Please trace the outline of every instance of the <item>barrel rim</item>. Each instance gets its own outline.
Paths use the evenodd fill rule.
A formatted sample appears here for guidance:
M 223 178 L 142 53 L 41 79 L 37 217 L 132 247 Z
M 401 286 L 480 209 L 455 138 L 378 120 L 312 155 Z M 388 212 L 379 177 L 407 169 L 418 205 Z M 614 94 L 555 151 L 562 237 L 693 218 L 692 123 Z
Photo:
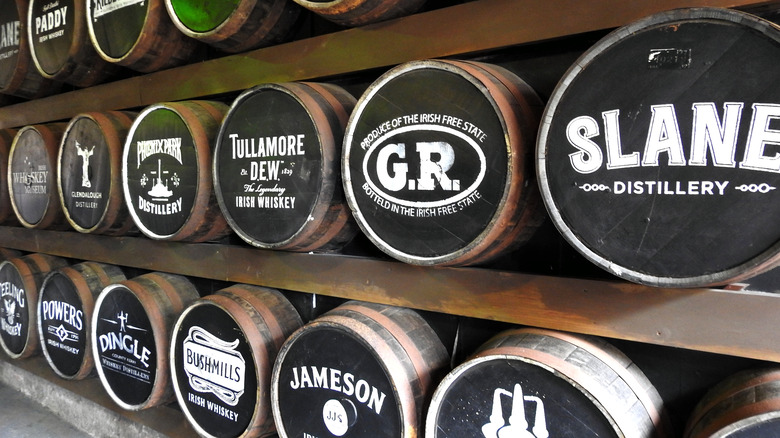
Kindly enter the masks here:
M 352 177 L 349 164 L 356 125 L 365 108 L 366 103 L 385 85 L 399 75 L 417 70 L 430 69 L 441 70 L 458 75 L 477 89 L 494 109 L 494 114 L 506 134 L 511 124 L 507 119 L 507 115 L 502 113 L 500 107 L 486 85 L 481 82 L 470 72 L 453 61 L 429 59 L 406 62 L 391 69 L 374 81 L 358 100 L 347 124 L 344 136 L 342 155 L 342 180 L 346 199 L 353 216 L 363 233 L 381 250 L 392 257 L 404 262 L 419 265 L 443 265 L 466 255 L 472 250 L 482 244 L 482 239 L 494 230 L 502 214 L 500 208 L 497 209 L 482 231 L 468 244 L 448 254 L 426 257 L 414 255 L 391 246 L 382 240 L 366 222 L 360 207 L 355 201 L 355 191 L 352 186 Z M 513 162 L 510 158 L 506 164 L 507 176 L 499 204 L 501 206 L 506 204 L 510 194 L 512 180 L 511 176 L 520 170 L 513 168 Z M 505 134 L 504 147 L 508 156 L 515 158 L 509 136 Z
M 128 211 L 137 227 L 146 236 L 156 240 L 176 240 L 176 237 L 186 228 L 188 223 L 199 207 L 204 208 L 197 201 L 201 196 L 200 184 L 194 184 L 195 188 L 193 206 L 179 228 L 172 233 L 168 234 L 158 234 L 150 230 L 140 219 L 132 202 L 132 198 L 129 192 L 127 173 L 130 146 L 138 126 L 149 113 L 159 110 L 169 110 L 184 121 L 184 118 L 177 107 L 178 102 L 164 102 L 151 105 L 142 110 L 134 120 L 128 132 L 123 146 L 121 166 L 122 184 L 124 198 L 128 206 Z M 193 148 L 196 159 L 196 164 L 200 160 L 201 152 L 197 146 Z M 194 138 L 196 134 L 188 123 L 183 123 L 190 135 Z M 201 180 L 201 171 L 200 167 L 196 166 L 196 170 L 197 180 Z
M 401 438 L 409 438 L 415 436 L 413 432 L 415 426 L 406 420 L 410 414 L 416 415 L 414 406 L 409 406 L 413 399 L 413 392 L 410 382 L 404 378 L 404 374 L 400 369 L 404 367 L 395 357 L 383 357 L 372 349 L 380 342 L 384 343 L 379 334 L 375 333 L 362 333 L 349 325 L 342 324 L 341 320 L 347 320 L 362 325 L 359 321 L 345 315 L 331 315 L 325 314 L 299 328 L 287 338 L 278 353 L 273 367 L 271 385 L 271 403 L 273 418 L 277 426 L 277 432 L 280 438 L 291 438 L 284 426 L 283 419 L 278 400 L 280 383 L 281 366 L 290 350 L 295 344 L 297 340 L 306 335 L 312 330 L 326 329 L 343 333 L 362 345 L 382 370 L 386 378 L 393 383 L 392 392 L 396 402 L 394 408 L 400 420 L 399 428 L 402 433 Z M 422 418 L 418 418 L 418 423 L 422 421 Z
M 330 190 L 322 184 L 323 176 L 329 171 L 334 172 L 339 170 L 340 164 L 334 159 L 332 163 L 325 159 L 326 153 L 326 148 L 330 148 L 335 156 L 339 151 L 339 146 L 332 134 L 326 142 L 320 141 L 322 134 L 331 131 L 326 119 L 314 117 L 313 110 L 324 113 L 327 108 L 309 108 L 293 88 L 307 83 L 303 82 L 274 82 L 257 85 L 241 93 L 232 103 L 229 110 L 223 119 L 216 137 L 211 170 L 215 194 L 220 210 L 231 229 L 243 240 L 253 246 L 265 249 L 286 249 L 294 245 L 307 232 L 311 232 L 319 226 L 324 217 L 315 218 L 311 220 L 304 221 L 299 228 L 284 240 L 277 242 L 262 242 L 248 233 L 244 228 L 240 226 L 229 212 L 228 207 L 223 195 L 222 186 L 218 172 L 220 152 L 223 147 L 223 137 L 226 133 L 228 121 L 235 116 L 234 111 L 248 100 L 265 91 L 273 91 L 280 92 L 294 99 L 306 113 L 314 129 L 317 138 L 318 148 L 321 156 L 318 192 L 308 210 L 305 217 L 310 217 L 317 206 L 324 198 L 332 199 L 338 180 Z M 312 93 L 319 95 L 319 90 L 311 89 Z
M 652 26 L 668 24 L 687 19 L 703 19 L 733 24 L 745 25 L 780 43 L 780 26 L 750 14 L 732 9 L 709 7 L 678 9 L 657 13 L 631 23 L 612 31 L 584 52 L 564 74 L 552 92 L 544 111 L 538 133 L 536 149 L 536 166 L 538 183 L 546 209 L 555 226 L 565 239 L 582 255 L 587 259 L 608 272 L 633 282 L 660 287 L 701 287 L 722 285 L 747 279 L 771 269 L 780 263 L 780 240 L 765 251 L 739 265 L 715 273 L 677 277 L 668 277 L 653 275 L 628 268 L 599 254 L 579 240 L 576 231 L 570 227 L 560 213 L 560 209 L 548 183 L 547 162 L 547 140 L 551 123 L 562 98 L 579 74 L 583 70 L 614 45 Z
M 33 26 L 29 26 L 29 21 L 32 19 L 36 0 L 29 0 L 27 19 L 28 23 L 25 23 L 27 37 L 29 44 L 29 49 L 32 60 L 37 70 L 44 78 L 52 80 L 67 80 L 70 74 L 71 62 L 67 62 L 59 66 L 56 72 L 50 72 L 45 69 L 41 65 L 36 52 L 33 31 Z M 69 52 L 79 47 L 78 41 L 83 33 L 83 28 L 77 24 L 75 22 L 82 19 L 83 15 L 80 10 L 86 3 L 79 1 L 73 1 L 74 10 L 74 38 L 70 41 Z

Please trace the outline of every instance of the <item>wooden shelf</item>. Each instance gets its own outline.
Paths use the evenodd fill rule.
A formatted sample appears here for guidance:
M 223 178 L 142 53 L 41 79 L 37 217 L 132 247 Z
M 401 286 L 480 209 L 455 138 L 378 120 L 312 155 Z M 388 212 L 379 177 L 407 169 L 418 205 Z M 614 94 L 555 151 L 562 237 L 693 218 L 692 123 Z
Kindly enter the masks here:
M 668 289 L 648 287 L 624 282 L 574 279 L 477 268 L 435 268 L 414 266 L 386 260 L 329 254 L 307 254 L 260 250 L 247 245 L 201 244 L 156 241 L 141 237 L 112 237 L 85 235 L 74 232 L 38 231 L 12 227 L 0 227 L 0 240 L 4 247 L 77 259 L 90 260 L 148 270 L 157 270 L 216 280 L 262 285 L 281 289 L 402 306 L 469 317 L 506 322 L 770 361 L 780 361 L 780 353 L 775 338 L 780 310 L 780 294 L 714 289 Z
M 616 27 L 656 12 L 686 6 L 743 7 L 763 3 L 752 0 L 657 0 L 650 2 L 626 2 L 622 0 L 604 0 L 583 2 L 579 0 L 480 0 L 364 27 L 349 29 L 231 56 L 224 57 L 0 108 L 0 128 L 20 127 L 25 125 L 68 119 L 82 112 L 137 108 L 160 102 L 188 99 L 240 91 L 264 82 L 309 80 L 392 66 L 411 60 L 469 54 Z

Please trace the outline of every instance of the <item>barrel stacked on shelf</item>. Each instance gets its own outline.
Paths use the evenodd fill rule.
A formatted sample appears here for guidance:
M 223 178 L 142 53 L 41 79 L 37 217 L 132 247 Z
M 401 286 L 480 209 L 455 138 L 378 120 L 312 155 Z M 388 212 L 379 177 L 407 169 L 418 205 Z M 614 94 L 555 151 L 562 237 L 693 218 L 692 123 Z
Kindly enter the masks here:
M 734 11 L 699 9 L 660 14 L 616 31 L 586 53 L 556 90 L 542 120 L 536 160 L 532 156 L 542 102 L 522 79 L 494 64 L 469 61 L 417 61 L 396 67 L 373 83 L 359 101 L 334 85 L 311 82 L 264 84 L 238 97 L 231 108 L 216 100 L 161 103 L 134 113 L 86 114 L 65 123 L 22 127 L 15 136 L 8 160 L 11 199 L 20 222 L 29 228 L 55 228 L 67 222 L 78 231 L 120 235 L 129 231 L 130 218 L 149 239 L 205 241 L 223 237 L 230 226 L 248 243 L 265 248 L 297 251 L 336 250 L 350 239 L 354 229 L 345 200 L 359 226 L 379 248 L 400 261 L 424 265 L 466 265 L 490 262 L 528 239 L 544 217 L 532 167 L 536 162 L 546 206 L 563 235 L 595 263 L 628 280 L 657 285 L 691 286 L 729 283 L 772 268 L 777 258 L 773 203 L 777 156 L 776 97 L 761 87 L 722 87 L 720 68 L 751 63 L 750 74 L 771 71 L 779 31 L 768 22 Z M 276 428 L 282 436 L 376 436 L 378 429 L 394 436 L 455 436 L 502 436 L 523 431 L 539 437 L 588 428 L 607 435 L 668 436 L 657 392 L 626 358 L 599 341 L 551 332 L 521 332 L 500 336 L 442 381 L 449 357 L 436 332 L 414 310 L 350 302 L 304 325 L 280 293 L 238 286 L 204 297 L 183 277 L 160 273 L 88 285 L 89 295 L 47 299 L 41 303 L 81 300 L 83 304 L 40 304 L 39 341 L 28 334 L 36 318 L 19 310 L 38 300 L 17 292 L 38 290 L 64 295 L 73 279 L 62 269 L 41 286 L 17 282 L 12 272 L 3 287 L 3 345 L 13 358 L 34 354 L 37 341 L 72 354 L 91 349 L 102 382 L 117 404 L 129 410 L 147 409 L 177 399 L 193 426 L 203 435 L 264 435 Z M 89 344 L 58 348 L 79 339 L 90 298 L 95 300 Z M 767 224 L 745 229 L 741 213 L 760 204 Z M 89 373 L 85 358 L 60 373 L 78 379 Z M 647 129 L 620 131 L 624 116 L 647 120 Z M 460 391 L 460 385 L 474 385 L 470 372 L 498 378 Z M 604 98 L 618 85 L 626 89 L 613 102 Z M 59 182 L 60 214 L 51 183 Z M 711 32 L 732 42 L 723 49 Z M 49 322 L 55 314 L 74 324 Z M 82 265 L 74 269 L 81 277 L 90 275 Z M 119 173 L 125 193 L 116 191 Z M 637 67 L 624 76 L 623 65 Z

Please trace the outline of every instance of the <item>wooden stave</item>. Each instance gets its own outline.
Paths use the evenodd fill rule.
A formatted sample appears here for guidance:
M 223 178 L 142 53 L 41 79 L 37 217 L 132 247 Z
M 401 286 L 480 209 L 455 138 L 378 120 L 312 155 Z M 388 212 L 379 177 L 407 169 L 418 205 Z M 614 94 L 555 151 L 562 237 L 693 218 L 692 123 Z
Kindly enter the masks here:
M 11 352 L 0 338 L 0 347 L 13 359 L 25 359 L 39 354 L 41 350 L 40 342 L 37 335 L 37 331 L 32 328 L 37 325 L 37 307 L 40 288 L 47 273 L 53 270 L 68 266 L 68 261 L 62 258 L 40 253 L 34 253 L 17 258 L 10 259 L 0 263 L 0 269 L 7 265 L 13 266 L 19 274 L 24 286 L 27 302 L 31 304 L 27 308 L 29 324 L 26 343 L 19 353 Z
M 89 112 L 80 114 L 71 119 L 63 134 L 60 146 L 57 163 L 58 174 L 57 183 L 60 203 L 66 219 L 72 228 L 82 233 L 99 234 L 114 236 L 125 235 L 135 227 L 123 197 L 122 185 L 121 166 L 122 149 L 128 132 L 137 113 L 118 111 L 107 111 L 105 112 Z M 109 192 L 109 199 L 102 217 L 94 226 L 86 228 L 76 223 L 72 217 L 63 197 L 61 166 L 65 143 L 69 134 L 77 121 L 83 118 L 91 120 L 100 127 L 106 141 L 106 147 L 111 158 L 111 180 Z
M 730 376 L 712 387 L 696 405 L 687 422 L 684 434 L 684 438 L 713 437 L 727 437 L 744 429 L 780 418 L 780 380 L 780 369 L 768 368 L 744 370 Z
M 347 128 L 342 161 L 342 172 L 347 200 L 361 230 L 379 249 L 394 258 L 406 263 L 427 266 L 461 266 L 485 263 L 526 242 L 546 218 L 535 183 L 536 177 L 529 171 L 531 164 L 529 159 L 534 150 L 533 144 L 540 110 L 545 106 L 536 93 L 520 78 L 503 68 L 484 63 L 448 60 L 424 60 L 405 63 L 387 72 L 374 82 L 358 101 Z M 359 206 L 354 197 L 349 169 L 350 150 L 349 145 L 356 116 L 373 93 L 396 76 L 406 72 L 426 68 L 430 68 L 456 73 L 482 91 L 493 107 L 507 137 L 507 150 L 510 160 L 507 164 L 507 179 L 500 204 L 509 208 L 528 207 L 529 211 L 521 211 L 521 217 L 513 218 L 503 210 L 498 210 L 493 216 L 489 224 L 467 245 L 453 252 L 437 256 L 416 256 L 398 248 L 391 247 L 375 234 L 362 217 Z M 499 108 L 520 108 L 524 113 L 502 113 Z M 521 135 L 520 128 L 533 129 L 534 135 Z M 521 168 L 525 173 L 525 181 L 516 180 Z M 528 184 L 530 192 L 518 191 Z M 517 141 L 526 138 L 526 144 Z
M 90 23 L 91 15 L 91 8 L 87 8 L 88 27 L 90 39 L 99 56 L 108 62 L 117 64 L 142 73 L 149 73 L 185 64 L 195 55 L 200 48 L 200 44 L 196 41 L 183 35 L 173 24 L 161 0 L 148 0 L 149 4 L 145 21 L 140 35 L 131 48 L 120 57 L 114 57 L 106 53 L 100 46 L 94 34 L 94 29 Z
M 0 88 L 0 93 L 2 93 L 27 99 L 32 99 L 46 96 L 57 92 L 61 87 L 61 83 L 42 77 L 35 66 L 30 53 L 30 44 L 28 39 L 27 22 L 29 0 L 15 0 L 20 25 L 19 34 L 19 52 L 16 65 L 7 84 Z
M 12 161 L 18 140 L 25 131 L 35 131 L 40 137 L 48 158 L 47 164 L 49 169 L 56 174 L 57 165 L 56 160 L 61 139 L 67 124 L 61 122 L 35 125 L 27 125 L 18 130 L 9 153 L 8 174 L 11 175 L 12 169 Z M 49 183 L 48 192 L 49 198 L 45 213 L 37 223 L 31 223 L 25 220 L 14 199 L 13 185 L 9 183 L 9 191 L 14 212 L 20 223 L 26 228 L 39 229 L 66 229 L 67 227 L 64 213 L 56 198 L 56 184 Z
M 46 347 L 42 348 L 46 360 L 52 370 L 60 377 L 67 380 L 82 380 L 96 375 L 94 358 L 90 335 L 92 316 L 95 306 L 95 300 L 103 289 L 111 284 L 126 280 L 126 278 L 120 267 L 96 262 L 83 262 L 70 266 L 63 267 L 48 273 L 44 279 L 40 289 L 40 297 L 44 295 L 47 286 L 53 275 L 61 275 L 70 281 L 77 293 L 81 302 L 84 314 L 86 344 L 81 365 L 78 371 L 74 374 L 66 374 L 55 364 Z M 37 320 L 38 335 L 43 346 L 43 329 L 40 317 Z M 41 299 L 38 304 L 40 316 L 40 307 L 43 300 Z
M 577 231 L 568 226 L 562 218 L 558 205 L 551 194 L 547 180 L 547 172 L 543 163 L 547 158 L 546 147 L 546 137 L 556 108 L 559 104 L 563 93 L 573 80 L 576 72 L 582 70 L 614 42 L 625 38 L 644 29 L 648 26 L 655 26 L 671 18 L 680 19 L 692 16 L 704 20 L 726 20 L 732 23 L 746 24 L 752 29 L 763 33 L 780 30 L 778 24 L 762 19 L 755 15 L 733 9 L 703 6 L 677 9 L 660 12 L 625 25 L 614 30 L 596 43 L 581 56 L 564 74 L 553 92 L 542 116 L 536 148 L 538 180 L 545 206 L 554 225 L 567 242 L 588 260 L 611 274 L 635 283 L 656 287 L 686 288 L 723 286 L 741 282 L 776 268 L 780 263 L 780 243 L 776 242 L 770 249 L 741 265 L 722 270 L 714 273 L 683 277 L 665 277 L 627 268 L 618 261 L 607 259 L 586 246 L 577 236 Z M 740 18 L 734 18 L 734 14 L 741 14 Z
M 416 12 L 425 4 L 425 0 L 333 0 L 324 2 L 309 0 L 294 0 L 299 5 L 333 22 L 343 26 L 353 27 L 376 23 L 412 14 Z
M 436 437 L 436 413 L 443 400 L 446 391 L 455 380 L 471 367 L 485 361 L 510 358 L 538 366 L 566 380 L 572 387 L 586 395 L 608 420 L 617 436 L 636 437 L 653 437 L 660 438 L 673 436 L 671 424 L 663 405 L 663 401 L 651 383 L 642 372 L 629 358 L 612 345 L 598 338 L 582 335 L 576 335 L 544 329 L 527 328 L 505 330 L 485 342 L 467 361 L 456 367 L 442 380 L 433 396 L 426 421 L 425 437 Z M 611 413 L 608 407 L 622 407 L 618 401 L 608 399 L 617 393 L 634 395 L 632 412 L 641 414 L 644 418 L 621 418 Z M 592 361 L 583 366 L 578 358 L 570 359 L 572 349 L 585 353 Z M 616 378 L 607 386 L 598 380 L 606 372 Z M 616 381 L 624 388 L 612 390 Z
M 435 384 L 444 372 L 449 363 L 449 355 L 435 332 L 417 312 L 411 309 L 366 302 L 348 301 L 305 325 L 288 337 L 280 351 L 274 366 L 271 394 L 274 419 L 277 425 L 277 432 L 280 438 L 290 437 L 283 428 L 282 414 L 278 402 L 280 367 L 287 353 L 298 339 L 309 331 L 324 328 L 342 330 L 374 348 L 386 374 L 393 378 L 394 386 L 393 391 L 398 395 L 400 416 L 403 422 L 402 438 L 417 437 L 422 430 L 424 418 L 423 414 L 431 397 Z
M 8 171 L 4 171 L 0 173 L 0 224 L 18 224 L 18 220 L 15 215 L 11 201 L 9 191 Z M 8 161 L 10 149 L 17 131 L 10 129 L 0 130 L 0 168 L 8 170 Z
M 176 28 L 185 35 L 228 53 L 237 53 L 280 43 L 288 40 L 298 24 L 301 16 L 301 8 L 293 2 L 286 0 L 274 0 L 269 8 L 266 12 L 263 2 L 251 1 L 243 1 L 238 4 L 234 12 L 221 24 L 209 31 L 202 32 L 194 31 L 187 27 L 176 14 L 171 0 L 164 0 L 169 15 Z
M 115 403 L 124 409 L 131 411 L 140 411 L 172 402 L 175 398 L 170 378 L 169 356 L 170 334 L 178 316 L 184 309 L 199 298 L 199 293 L 191 281 L 182 275 L 160 272 L 152 272 L 110 285 L 102 290 L 95 305 L 96 309 L 100 306 L 104 296 L 119 287 L 124 287 L 134 295 L 144 306 L 154 333 L 156 356 L 156 372 L 152 391 L 145 401 L 138 404 L 129 404 L 119 399 L 110 386 L 106 383 L 102 368 L 97 366 L 99 377 L 106 391 Z M 92 342 L 94 355 L 98 357 L 97 344 L 94 339 L 94 329 Z M 93 315 L 93 329 L 96 325 L 97 311 Z
M 117 66 L 103 60 L 98 54 L 90 42 L 87 30 L 87 24 L 85 7 L 87 3 L 80 1 L 73 1 L 74 20 L 73 38 L 69 46 L 66 60 L 56 72 L 48 72 L 43 68 L 35 50 L 35 46 L 32 42 L 33 38 L 33 26 L 31 22 L 34 18 L 33 14 L 34 2 L 39 0 L 29 0 L 27 34 L 32 60 L 39 74 L 47 79 L 59 82 L 64 82 L 79 87 L 89 87 L 100 83 L 117 74 L 119 70 Z
M 355 104 L 355 98 L 341 87 L 330 84 L 309 82 L 290 83 L 270 83 L 257 86 L 244 92 L 234 101 L 223 122 L 218 135 L 217 149 L 221 148 L 226 123 L 231 116 L 231 112 L 245 100 L 259 91 L 272 90 L 284 93 L 296 100 L 307 111 L 317 131 L 322 157 L 321 167 L 323 183 L 320 187 L 316 202 L 307 222 L 286 239 L 278 242 L 264 242 L 246 232 L 229 213 L 221 189 L 221 184 L 217 170 L 218 163 L 216 152 L 212 172 L 217 200 L 223 215 L 234 232 L 251 245 L 265 249 L 275 249 L 302 252 L 318 251 L 323 252 L 340 249 L 355 236 L 358 230 L 345 199 L 341 185 L 339 153 L 344 131 L 349 115 Z
M 145 108 L 134 121 L 128 133 L 125 143 L 122 164 L 124 196 L 127 203 L 130 198 L 127 185 L 126 170 L 127 151 L 138 123 L 142 122 L 145 115 L 158 109 L 171 110 L 184 120 L 193 138 L 196 149 L 199 173 L 199 177 L 196 199 L 189 217 L 177 231 L 168 235 L 159 235 L 147 230 L 137 217 L 134 209 L 129 208 L 129 212 L 138 228 L 148 237 L 158 240 L 201 242 L 217 239 L 228 235 L 231 231 L 219 207 L 214 190 L 212 179 L 208 172 L 211 172 L 212 156 L 211 147 L 222 119 L 228 110 L 228 106 L 218 101 L 193 100 L 155 104 Z M 186 123 L 189 120 L 197 120 L 198 124 Z
M 197 306 L 213 306 L 229 314 L 243 331 L 252 349 L 252 355 L 258 379 L 258 390 L 257 404 L 252 420 L 247 428 L 240 436 L 246 438 L 264 436 L 274 432 L 276 428 L 272 415 L 269 391 L 273 364 L 279 351 L 287 338 L 304 324 L 301 318 L 290 302 L 277 290 L 260 286 L 241 284 L 235 284 L 202 298 L 191 305 L 181 314 L 174 328 L 170 357 L 174 358 L 175 343 L 180 324 L 190 310 Z M 189 422 L 201 436 L 212 436 L 195 421 L 184 407 L 178 386 L 174 386 L 177 399 Z M 171 374 L 175 383 L 176 375 L 174 361 L 171 359 Z

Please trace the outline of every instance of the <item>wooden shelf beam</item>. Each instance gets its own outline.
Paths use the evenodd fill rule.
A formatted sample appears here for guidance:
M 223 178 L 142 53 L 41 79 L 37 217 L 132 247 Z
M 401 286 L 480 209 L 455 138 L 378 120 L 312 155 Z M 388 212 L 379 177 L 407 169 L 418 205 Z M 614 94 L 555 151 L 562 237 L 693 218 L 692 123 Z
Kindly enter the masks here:
M 201 244 L 156 241 L 141 237 L 112 237 L 85 235 L 74 232 L 39 231 L 10 227 L 0 227 L 0 241 L 4 247 L 33 252 L 41 252 L 74 259 L 91 260 L 147 270 L 158 270 L 217 280 L 261 285 L 287 290 L 381 303 L 464 316 L 731 355 L 780 362 L 780 350 L 775 339 L 780 323 L 780 295 L 715 289 L 661 289 L 621 282 L 574 279 L 474 268 L 433 268 L 408 265 L 393 261 L 328 254 L 304 254 L 262 250 L 243 245 Z

